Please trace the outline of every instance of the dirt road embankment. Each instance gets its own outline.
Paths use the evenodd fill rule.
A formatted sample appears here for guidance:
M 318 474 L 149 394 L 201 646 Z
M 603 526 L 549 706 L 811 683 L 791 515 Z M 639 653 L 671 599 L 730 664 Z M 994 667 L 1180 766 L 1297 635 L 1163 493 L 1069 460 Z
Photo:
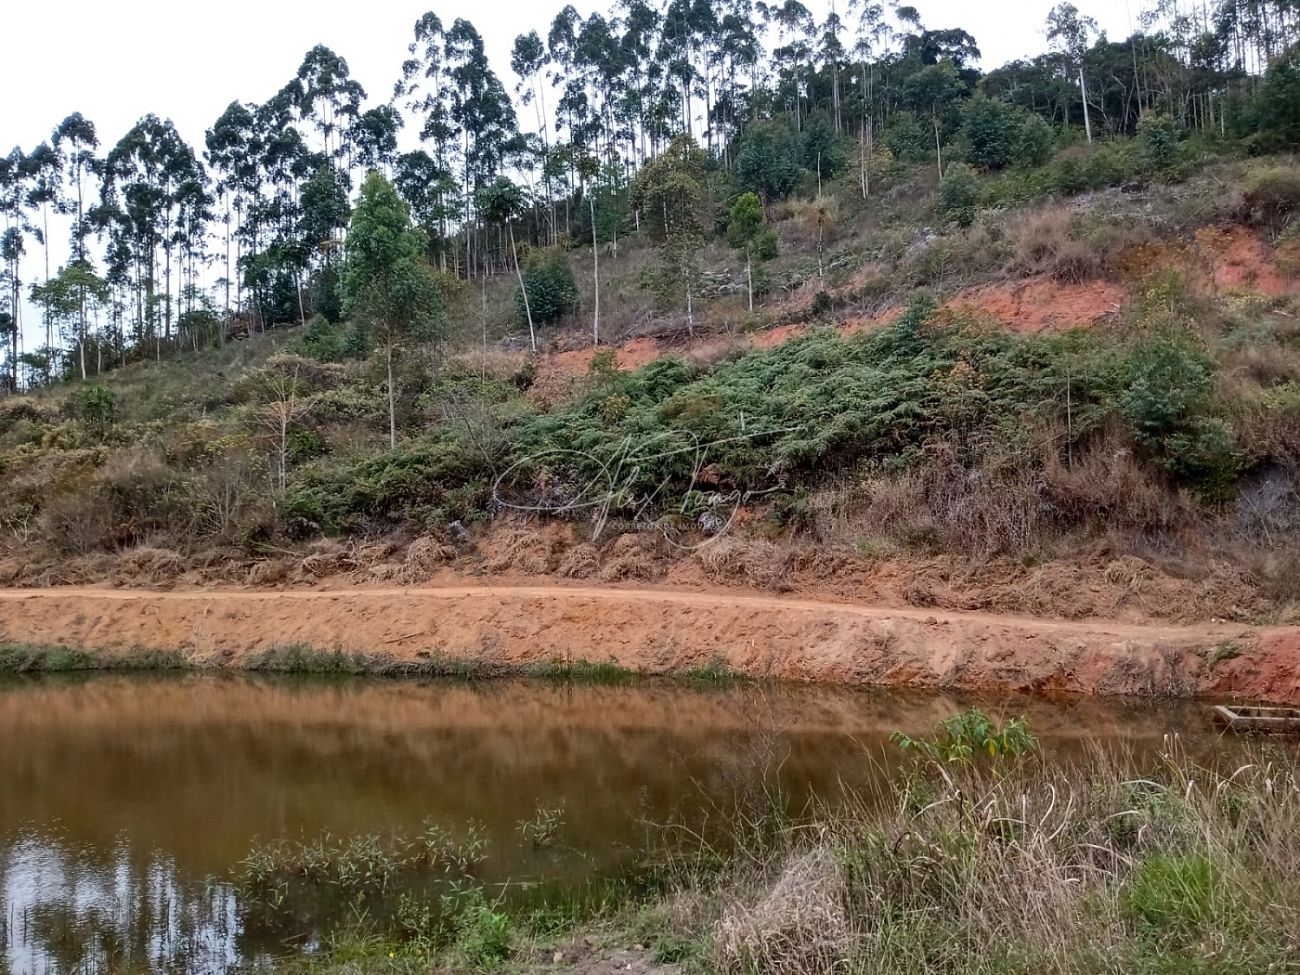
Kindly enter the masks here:
M 1228 695 L 1242 699 L 1300 703 L 1300 631 L 1219 624 L 1190 627 L 1135 626 L 878 608 L 858 605 L 783 599 L 728 592 L 686 592 L 658 589 L 581 588 L 555 585 L 336 590 L 156 592 L 86 589 L 0 590 L 0 642 L 60 645 L 94 651 L 179 650 L 196 666 L 237 668 L 267 650 L 291 646 L 359 651 L 390 662 L 438 657 L 510 666 L 561 661 L 611 662 L 646 673 L 671 673 L 720 662 L 740 674 L 838 682 L 960 689 L 1040 690 L 1113 695 Z

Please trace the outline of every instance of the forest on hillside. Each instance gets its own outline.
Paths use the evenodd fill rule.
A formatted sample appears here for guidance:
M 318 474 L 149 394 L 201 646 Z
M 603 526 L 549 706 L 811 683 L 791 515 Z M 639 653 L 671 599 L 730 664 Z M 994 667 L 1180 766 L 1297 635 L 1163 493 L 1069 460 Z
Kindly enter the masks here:
M 817 22 L 803 3 L 738 0 L 620 0 L 613 9 L 584 19 L 569 5 L 541 32 L 520 34 L 509 66 L 489 64 L 480 32 L 463 18 L 446 25 L 432 11 L 420 18 L 390 94 L 368 97 L 341 54 L 317 45 L 265 103 L 233 101 L 207 131 L 202 147 L 186 144 L 170 121 L 148 113 L 116 141 L 77 112 L 53 126 L 50 140 L 0 156 L 0 333 L 4 339 L 3 386 L 12 392 L 274 327 L 343 315 L 342 272 L 350 215 L 365 172 L 376 169 L 392 181 L 424 238 L 425 257 L 445 290 L 456 280 L 529 273 L 522 310 L 531 331 L 576 306 L 571 287 L 546 256 L 585 248 L 594 261 L 634 234 L 658 247 L 663 261 L 645 284 L 692 316 L 705 241 L 728 238 L 747 266 L 752 307 L 755 269 L 775 244 L 762 235 L 765 207 L 792 195 L 819 198 L 828 187 L 869 198 L 876 180 L 898 166 L 927 164 L 944 176 L 947 213 L 960 221 L 975 204 L 969 172 L 1030 172 L 1074 141 L 1121 141 L 1147 127 L 1145 152 L 1166 168 L 1188 139 L 1263 153 L 1300 142 L 1300 4 L 1295 0 L 1158 0 L 1141 13 L 1139 33 L 1111 40 L 1073 3 L 1056 6 L 1045 23 L 1046 52 L 983 72 L 976 38 L 963 28 L 927 26 L 913 7 L 859 0 Z M 51 268 L 51 216 L 71 224 L 67 264 Z M 1065 191 L 1126 177 L 1120 172 L 1071 172 L 1058 182 Z

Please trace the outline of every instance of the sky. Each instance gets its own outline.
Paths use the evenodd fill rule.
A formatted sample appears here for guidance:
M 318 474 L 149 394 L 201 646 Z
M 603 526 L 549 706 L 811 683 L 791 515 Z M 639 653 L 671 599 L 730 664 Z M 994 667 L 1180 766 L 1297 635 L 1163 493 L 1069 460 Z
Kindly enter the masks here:
M 515 36 L 535 28 L 542 34 L 566 0 L 372 0 L 362 3 L 321 0 L 310 4 L 293 0 L 223 0 L 219 7 L 165 0 L 8 0 L 3 20 L 8 38 L 0 71 L 0 154 L 16 144 L 29 151 L 69 114 L 77 110 L 96 124 L 102 145 L 110 146 L 148 111 L 173 120 L 182 136 L 201 153 L 205 131 L 232 100 L 264 101 L 293 77 L 304 53 L 319 42 L 343 56 L 374 104 L 389 98 L 417 18 L 431 8 L 448 25 L 459 16 L 472 21 L 484 38 L 492 64 L 508 90 L 516 84 L 508 62 Z M 928 28 L 962 27 L 976 37 L 986 69 L 1045 50 L 1043 23 L 1055 0 L 912 0 Z M 1143 0 L 1074 0 L 1113 38 L 1127 35 Z M 581 15 L 610 8 L 611 3 L 573 0 Z M 831 0 L 804 0 L 820 20 Z M 51 236 L 61 241 L 68 233 L 51 228 Z M 55 251 L 51 259 L 54 267 L 66 256 Z M 29 310 L 24 315 L 29 326 L 36 316 Z M 524 124 L 533 113 L 520 111 Z

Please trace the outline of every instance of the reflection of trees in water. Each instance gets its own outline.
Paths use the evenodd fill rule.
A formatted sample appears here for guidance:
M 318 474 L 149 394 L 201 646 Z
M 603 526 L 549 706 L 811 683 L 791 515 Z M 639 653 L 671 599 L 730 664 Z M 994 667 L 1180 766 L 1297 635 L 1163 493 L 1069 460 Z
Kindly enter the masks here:
M 121 971 L 163 973 L 185 972 L 220 973 L 233 967 L 240 958 L 241 927 L 234 893 L 222 884 L 195 891 L 181 882 L 171 861 L 158 853 L 141 856 L 124 843 L 113 850 L 91 855 L 65 847 L 56 836 L 27 834 L 0 848 L 0 975 L 95 975 Z

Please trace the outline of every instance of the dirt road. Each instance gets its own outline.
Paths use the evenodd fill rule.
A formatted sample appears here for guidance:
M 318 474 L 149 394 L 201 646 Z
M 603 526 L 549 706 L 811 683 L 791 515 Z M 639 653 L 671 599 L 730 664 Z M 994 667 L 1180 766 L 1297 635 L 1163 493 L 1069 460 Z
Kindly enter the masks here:
M 293 645 L 362 651 L 387 659 L 410 660 L 435 655 L 507 665 L 563 660 L 608 661 L 647 673 L 671 673 L 718 661 L 743 674 L 852 683 L 971 689 L 1053 690 L 1088 694 L 1229 695 L 1243 699 L 1300 703 L 1300 630 L 1255 628 L 1236 624 L 1177 627 L 1046 620 L 794 600 L 739 592 L 546 586 L 466 586 L 408 589 L 143 591 L 100 589 L 0 590 L 0 642 L 57 644 L 93 650 L 180 649 L 198 666 L 237 667 L 253 653 Z

